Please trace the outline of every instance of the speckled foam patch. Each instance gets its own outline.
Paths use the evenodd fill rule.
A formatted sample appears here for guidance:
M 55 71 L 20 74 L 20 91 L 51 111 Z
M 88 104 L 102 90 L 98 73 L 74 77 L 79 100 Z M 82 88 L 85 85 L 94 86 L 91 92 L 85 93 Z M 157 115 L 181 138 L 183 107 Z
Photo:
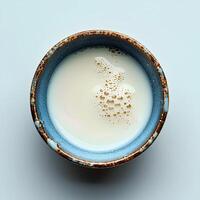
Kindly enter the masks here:
M 96 56 L 95 61 L 97 68 L 97 72 L 105 77 L 105 82 L 103 86 L 96 92 L 96 99 L 99 110 L 100 116 L 105 118 L 109 120 L 109 121 L 113 123 L 124 122 L 129 122 L 130 117 L 132 114 L 133 107 L 132 102 L 133 95 L 134 91 L 120 84 L 124 81 L 124 73 L 123 69 L 114 66 L 106 59 L 102 57 L 97 57 Z

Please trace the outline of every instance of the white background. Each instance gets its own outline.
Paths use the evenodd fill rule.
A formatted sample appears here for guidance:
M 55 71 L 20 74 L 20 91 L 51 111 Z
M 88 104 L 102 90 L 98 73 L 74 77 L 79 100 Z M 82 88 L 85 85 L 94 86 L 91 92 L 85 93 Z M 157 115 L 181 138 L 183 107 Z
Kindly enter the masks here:
M 73 200 L 108 200 L 112 199 L 119 200 L 147 199 L 158 200 L 186 200 L 190 199 L 195 200 L 200 200 L 200 131 L 199 127 L 200 117 L 200 80 L 199 76 L 200 70 L 199 62 L 200 52 L 200 4 L 198 0 L 167 0 L 113 1 L 103 0 L 99 1 L 35 0 L 30 1 L 26 0 L 0 0 L 0 200 L 25 200 L 46 199 L 51 200 L 55 199 L 62 200 L 66 199 Z M 160 62 L 167 76 L 170 90 L 170 111 L 166 122 L 161 134 L 156 141 L 146 152 L 136 159 L 125 165 L 115 169 L 103 170 L 91 170 L 81 168 L 60 157 L 45 144 L 37 132 L 32 122 L 29 106 L 29 93 L 32 77 L 39 62 L 49 48 L 63 38 L 78 31 L 95 28 L 109 29 L 125 33 L 137 39 L 153 52 Z

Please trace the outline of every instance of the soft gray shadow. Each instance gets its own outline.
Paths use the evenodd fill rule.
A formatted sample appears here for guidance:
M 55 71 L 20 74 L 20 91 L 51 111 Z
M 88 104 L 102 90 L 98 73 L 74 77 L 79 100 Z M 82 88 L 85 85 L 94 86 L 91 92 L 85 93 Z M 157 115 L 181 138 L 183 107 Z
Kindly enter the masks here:
M 42 182 L 52 188 L 57 188 L 56 191 L 62 192 L 63 199 L 68 199 L 68 195 L 72 195 L 74 199 L 97 200 L 106 199 L 114 199 L 118 200 L 126 198 L 127 193 L 132 193 L 136 198 L 141 187 L 144 187 L 145 182 L 149 179 L 149 174 L 151 174 L 149 167 L 156 156 L 154 155 L 155 151 L 150 151 L 146 152 L 140 156 L 133 160 L 125 164 L 115 168 L 103 169 L 92 169 L 84 168 L 73 163 L 67 160 L 60 156 L 55 152 L 49 148 L 36 133 L 34 138 L 34 142 L 31 140 L 31 153 L 33 156 L 31 160 L 33 163 L 37 163 L 37 172 L 38 170 L 42 171 L 41 176 Z
M 99 184 L 106 183 L 110 183 L 123 182 L 130 177 L 129 175 L 133 173 L 136 173 L 137 176 L 137 169 L 143 161 L 139 158 L 135 159 L 135 160 L 120 166 L 114 168 L 102 169 L 91 169 L 83 168 L 78 166 L 74 167 L 74 165 L 71 170 L 72 171 L 71 178 L 78 182 L 92 183 Z
M 75 164 L 60 156 L 55 152 L 48 147 L 43 141 L 40 145 L 43 145 L 42 150 L 39 148 L 35 149 L 40 157 L 36 158 L 41 160 L 39 162 L 43 164 L 45 169 L 46 169 L 48 165 L 48 169 L 50 172 L 51 176 L 53 175 L 57 177 L 60 177 L 60 179 L 65 179 L 69 180 L 73 182 L 91 183 L 95 184 L 108 183 L 113 183 L 117 181 L 120 182 L 129 179 L 131 173 L 131 175 L 132 179 L 134 175 L 134 180 L 137 180 L 139 177 L 139 173 L 145 164 L 145 157 L 141 156 L 123 165 L 119 166 L 115 168 L 99 169 L 93 169 L 85 168 L 81 166 Z

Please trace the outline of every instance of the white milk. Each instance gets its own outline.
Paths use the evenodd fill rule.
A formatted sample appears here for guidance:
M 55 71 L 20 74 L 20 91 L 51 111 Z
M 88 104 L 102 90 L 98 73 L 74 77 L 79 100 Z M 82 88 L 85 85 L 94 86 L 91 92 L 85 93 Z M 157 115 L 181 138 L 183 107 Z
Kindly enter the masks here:
M 88 48 L 75 53 L 65 58 L 54 73 L 50 81 L 47 97 L 47 101 L 49 114 L 55 127 L 64 138 L 75 145 L 86 150 L 99 151 L 113 150 L 126 144 L 138 136 L 144 128 L 150 116 L 152 108 L 152 93 L 149 81 L 145 73 L 140 66 L 139 63 L 130 56 L 125 54 L 118 50 L 100 47 Z

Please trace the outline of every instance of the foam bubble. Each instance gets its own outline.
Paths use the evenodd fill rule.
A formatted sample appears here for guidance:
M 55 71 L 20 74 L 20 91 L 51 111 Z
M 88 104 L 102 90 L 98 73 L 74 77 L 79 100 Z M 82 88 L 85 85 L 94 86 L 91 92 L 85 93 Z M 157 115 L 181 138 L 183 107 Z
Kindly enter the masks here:
M 129 122 L 130 115 L 132 114 L 133 105 L 132 104 L 133 90 L 125 86 L 120 84 L 124 79 L 124 71 L 120 68 L 114 66 L 106 59 L 102 57 L 96 57 L 95 60 L 97 67 L 97 72 L 105 76 L 105 82 L 103 86 L 99 89 L 97 90 L 96 95 L 97 104 L 99 108 L 100 114 L 103 117 L 114 123 L 121 121 L 124 121 Z

